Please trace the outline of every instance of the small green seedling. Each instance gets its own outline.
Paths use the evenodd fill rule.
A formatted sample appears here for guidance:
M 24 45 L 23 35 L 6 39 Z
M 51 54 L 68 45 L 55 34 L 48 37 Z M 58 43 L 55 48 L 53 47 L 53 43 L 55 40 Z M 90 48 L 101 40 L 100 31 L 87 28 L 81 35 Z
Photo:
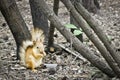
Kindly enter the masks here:
M 77 36 L 78 35 L 82 34 L 83 32 L 79 30 L 75 30 L 74 29 L 73 34 Z
M 66 28 L 73 29 L 77 29 L 77 28 L 75 25 L 71 24 L 66 24 L 64 25 Z
M 74 29 L 73 34 L 76 36 L 82 34 L 83 32 L 81 28 L 79 30 L 75 25 L 71 24 L 67 24 L 63 25 L 67 28 L 72 29 Z
M 108 37 L 109 41 L 112 41 L 112 36 L 108 36 L 110 35 L 106 36 Z

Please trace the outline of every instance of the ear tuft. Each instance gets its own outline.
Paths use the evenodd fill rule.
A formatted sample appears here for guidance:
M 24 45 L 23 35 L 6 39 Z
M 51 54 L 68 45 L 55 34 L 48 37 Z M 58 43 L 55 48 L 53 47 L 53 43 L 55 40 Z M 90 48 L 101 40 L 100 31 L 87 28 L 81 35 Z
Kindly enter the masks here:
M 36 43 L 35 39 L 33 42 L 33 45 L 37 44 Z

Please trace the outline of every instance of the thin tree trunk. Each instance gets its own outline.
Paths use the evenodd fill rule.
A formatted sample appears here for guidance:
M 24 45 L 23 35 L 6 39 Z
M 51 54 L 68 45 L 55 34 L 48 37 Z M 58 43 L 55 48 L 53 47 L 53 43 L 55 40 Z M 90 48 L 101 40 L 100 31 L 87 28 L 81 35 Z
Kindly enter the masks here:
M 36 6 L 44 12 L 44 13 L 52 23 L 53 25 L 54 23 L 54 25 L 60 32 L 68 41 L 72 41 L 70 40 L 73 39 L 73 45 L 76 49 L 78 52 L 79 52 L 87 59 L 95 66 L 100 69 L 100 70 L 106 74 L 111 77 L 114 77 L 115 75 L 113 71 L 108 67 L 108 65 L 102 61 L 96 56 L 84 45 L 70 32 L 61 24 L 58 18 L 53 12 L 46 4 L 43 0 L 33 0 L 36 2 Z
M 45 45 L 47 43 L 48 37 L 48 32 L 49 28 L 48 25 L 48 21 L 46 17 L 40 9 L 37 9 L 36 2 L 35 4 L 34 0 L 29 0 L 31 11 L 32 19 L 34 27 L 37 28 L 35 27 L 42 29 L 43 30 L 46 37 L 45 38 Z
M 8 24 L 11 31 L 16 42 L 17 48 L 17 59 L 20 59 L 19 56 L 18 52 L 19 54 L 19 48 L 22 44 L 23 40 L 30 39 L 31 39 L 31 36 L 25 23 L 20 13 L 16 4 L 15 0 L 9 0 L 11 1 L 7 0 L 0 0 L 0 9 L 4 17 Z
M 100 27 L 98 23 L 96 23 L 98 22 L 94 20 L 87 10 L 85 10 L 85 9 L 81 4 L 77 3 L 76 4 L 76 8 L 77 8 L 79 12 L 84 18 L 88 23 L 90 26 L 98 36 L 104 44 L 107 49 L 110 53 L 113 58 L 118 64 L 118 65 L 120 69 L 120 54 L 119 54 L 116 52 L 114 47 L 110 40 L 108 38 Z
M 109 65 L 117 75 L 118 76 L 120 77 L 120 70 L 118 66 L 117 67 L 116 63 L 110 54 L 103 45 L 98 38 L 97 36 L 96 38 L 96 36 L 91 29 L 88 23 L 84 20 L 82 16 L 80 15 L 79 14 L 75 9 L 71 2 L 68 0 L 61 0 L 67 8 L 72 14 L 75 19 L 79 25 L 79 27 L 80 25 L 82 29 L 89 38 L 94 44 L 101 53 L 102 55 L 105 59 Z
M 89 12 L 96 13 L 99 11 L 97 10 L 101 8 L 100 7 L 98 1 L 99 0 L 82 0 L 82 4 Z
M 54 48 L 54 34 L 55 28 L 53 24 L 51 23 L 50 22 L 50 27 L 48 37 L 48 51 L 50 51 L 50 48 Z M 56 15 L 58 15 L 59 4 L 59 0 L 54 0 L 53 10 Z

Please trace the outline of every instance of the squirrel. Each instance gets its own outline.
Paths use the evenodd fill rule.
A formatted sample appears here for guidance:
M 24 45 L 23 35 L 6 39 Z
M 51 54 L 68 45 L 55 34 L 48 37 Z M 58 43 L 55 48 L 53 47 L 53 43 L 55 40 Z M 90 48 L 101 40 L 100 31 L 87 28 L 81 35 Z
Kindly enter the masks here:
M 37 71 L 35 68 L 40 66 L 42 64 L 42 60 L 46 55 L 45 51 L 44 50 L 44 43 L 43 45 L 44 39 L 44 35 L 42 30 L 37 28 L 33 28 L 35 29 L 32 29 L 31 33 L 32 37 L 32 40 L 29 40 L 23 41 L 22 47 L 21 45 L 20 50 L 20 54 L 19 52 L 20 56 L 20 64 L 28 68 L 32 69 L 32 71 Z

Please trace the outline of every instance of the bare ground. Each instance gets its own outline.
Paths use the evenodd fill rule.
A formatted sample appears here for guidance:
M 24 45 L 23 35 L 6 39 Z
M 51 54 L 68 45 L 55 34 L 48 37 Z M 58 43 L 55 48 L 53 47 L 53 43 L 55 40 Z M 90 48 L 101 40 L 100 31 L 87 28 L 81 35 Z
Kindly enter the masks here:
M 8 26 L 5 21 L 1 13 L 0 15 L 0 58 L 0 80 L 99 80 L 107 80 L 107 77 L 96 68 L 87 61 L 84 62 L 75 56 L 63 50 L 61 53 L 57 54 L 53 53 L 54 54 L 48 54 L 44 60 L 43 62 L 46 64 L 58 64 L 58 66 L 54 69 L 42 68 L 38 68 L 38 72 L 35 73 L 30 70 L 23 67 L 19 65 L 19 61 L 16 61 L 16 47 L 14 39 L 10 31 Z M 119 6 L 120 1 L 118 0 L 100 0 L 100 4 L 101 8 L 98 14 L 91 14 L 98 22 L 100 26 L 112 41 L 119 52 L 120 48 L 120 7 L 119 9 L 120 5 Z M 30 30 L 32 26 L 32 21 L 31 17 L 29 4 L 28 0 L 21 0 L 23 1 L 18 0 L 17 3 L 17 4 L 24 19 Z M 60 20 L 62 23 L 63 24 L 69 23 L 69 14 L 65 8 L 63 4 L 60 4 L 59 15 Z M 58 34 L 58 38 L 55 38 L 55 43 L 59 44 L 65 42 L 67 42 L 66 41 L 61 34 L 57 31 L 55 32 Z M 99 56 L 100 55 L 96 48 L 95 48 L 91 42 L 86 42 L 89 47 L 90 51 L 91 50 Z M 51 0 L 47 0 L 49 5 L 52 6 L 53 1 Z M 84 34 L 84 41 L 85 43 L 87 36 L 86 38 Z M 114 78 L 111 80 L 118 80 L 120 79 Z M 69 47 L 68 44 L 67 45 L 63 45 Z M 101 55 L 100 58 L 102 59 Z

